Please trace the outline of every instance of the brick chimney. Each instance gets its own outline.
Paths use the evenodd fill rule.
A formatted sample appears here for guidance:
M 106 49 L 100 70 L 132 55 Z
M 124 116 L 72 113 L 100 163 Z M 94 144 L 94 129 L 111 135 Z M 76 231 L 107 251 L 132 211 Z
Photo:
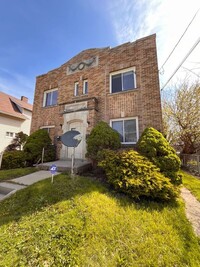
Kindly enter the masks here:
M 28 103 L 28 98 L 24 96 L 21 96 L 21 101 L 26 102 L 24 103 Z

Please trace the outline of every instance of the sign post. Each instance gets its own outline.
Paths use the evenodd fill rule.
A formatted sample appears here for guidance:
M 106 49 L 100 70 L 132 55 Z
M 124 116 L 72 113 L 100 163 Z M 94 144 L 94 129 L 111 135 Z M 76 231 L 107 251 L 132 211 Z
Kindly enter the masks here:
M 68 147 L 72 147 L 73 149 L 72 157 L 71 168 L 71 176 L 73 179 L 74 175 L 75 158 L 75 148 L 78 146 L 82 139 L 82 136 L 81 136 L 79 131 L 74 130 L 70 130 L 70 131 L 64 133 L 61 137 L 61 141 L 64 145 Z
M 57 166 L 53 164 L 52 166 L 51 164 L 50 171 L 52 175 L 51 183 L 53 183 L 53 179 L 55 174 L 57 170 Z

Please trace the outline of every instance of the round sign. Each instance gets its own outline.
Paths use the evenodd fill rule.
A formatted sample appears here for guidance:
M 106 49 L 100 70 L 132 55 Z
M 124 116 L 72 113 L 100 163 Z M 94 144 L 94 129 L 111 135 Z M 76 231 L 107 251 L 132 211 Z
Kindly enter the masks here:
M 50 170 L 51 174 L 55 174 L 57 170 L 57 166 L 53 164 L 53 165 L 50 166 Z

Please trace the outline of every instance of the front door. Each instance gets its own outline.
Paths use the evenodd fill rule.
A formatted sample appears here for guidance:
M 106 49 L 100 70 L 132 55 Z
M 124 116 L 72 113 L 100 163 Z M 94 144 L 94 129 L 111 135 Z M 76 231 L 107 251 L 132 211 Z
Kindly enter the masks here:
M 81 121 L 74 121 L 69 124 L 69 130 L 74 130 L 79 131 L 82 137 L 82 139 L 78 146 L 75 149 L 75 158 L 81 159 L 85 158 L 85 146 L 86 148 L 85 139 L 85 131 L 83 126 L 83 122 Z M 68 157 L 71 158 L 73 152 L 73 148 L 68 148 Z

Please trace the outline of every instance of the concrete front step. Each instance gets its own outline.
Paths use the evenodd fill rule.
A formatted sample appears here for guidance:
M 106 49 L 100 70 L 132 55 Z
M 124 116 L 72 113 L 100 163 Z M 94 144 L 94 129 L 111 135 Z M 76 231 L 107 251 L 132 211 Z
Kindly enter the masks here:
M 68 160 L 60 160 L 52 162 L 48 162 L 41 164 L 40 163 L 37 167 L 41 170 L 49 170 L 52 165 L 56 165 L 57 169 L 57 172 L 71 172 L 71 159 L 66 159 Z M 74 172 L 76 174 L 81 174 L 91 169 L 92 168 L 92 164 L 89 162 L 85 160 L 76 159 L 75 161 Z

